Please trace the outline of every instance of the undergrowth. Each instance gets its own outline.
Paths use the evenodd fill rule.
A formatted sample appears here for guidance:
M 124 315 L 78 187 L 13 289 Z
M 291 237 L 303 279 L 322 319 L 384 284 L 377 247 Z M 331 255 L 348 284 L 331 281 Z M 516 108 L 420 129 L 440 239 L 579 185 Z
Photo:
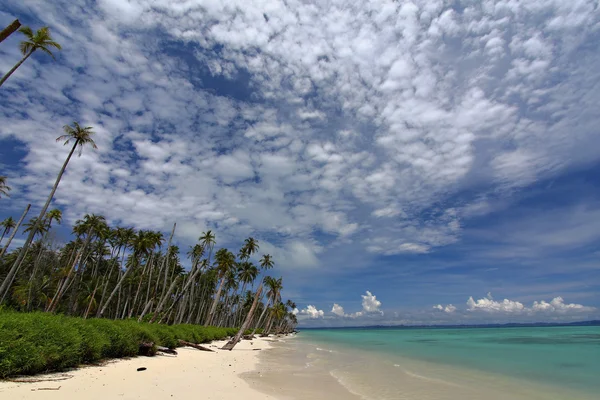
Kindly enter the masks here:
M 237 328 L 222 328 L 183 324 L 170 326 L 157 324 L 139 323 L 134 320 L 83 319 L 39 312 L 23 313 L 0 309 L 0 378 L 18 375 L 27 375 L 45 372 L 58 371 L 84 364 L 94 363 L 105 359 L 138 356 L 141 343 L 151 342 L 158 346 L 174 348 L 179 346 L 178 339 L 198 344 L 233 336 L 237 332 Z

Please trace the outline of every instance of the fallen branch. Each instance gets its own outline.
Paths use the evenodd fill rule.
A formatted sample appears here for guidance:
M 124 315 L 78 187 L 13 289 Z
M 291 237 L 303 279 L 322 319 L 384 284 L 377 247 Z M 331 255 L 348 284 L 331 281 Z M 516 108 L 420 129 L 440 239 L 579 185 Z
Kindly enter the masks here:
M 162 352 L 168 354 L 176 355 L 178 354 L 176 350 L 170 349 L 166 347 L 158 346 L 156 347 L 157 351 Z
M 41 388 L 31 389 L 32 391 L 47 390 L 58 390 L 62 387 L 60 386 L 56 388 L 45 387 Z
M 200 345 L 185 341 L 181 340 L 177 341 L 182 345 L 192 347 L 198 350 L 210 352 L 214 352 L 214 350 L 212 350 L 206 347 Z

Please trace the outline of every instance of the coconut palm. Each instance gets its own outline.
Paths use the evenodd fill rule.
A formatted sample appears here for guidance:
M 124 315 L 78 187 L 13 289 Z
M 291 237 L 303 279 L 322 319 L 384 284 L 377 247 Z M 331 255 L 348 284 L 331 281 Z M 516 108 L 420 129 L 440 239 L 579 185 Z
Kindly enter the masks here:
M 24 26 L 18 30 L 28 38 L 20 43 L 20 51 L 24 57 L 7 73 L 4 76 L 0 81 L 0 87 L 35 51 L 40 50 L 48 54 L 54 58 L 53 54 L 50 50 L 51 47 L 61 50 L 61 45 L 52 40 L 49 27 L 42 27 L 34 33 L 30 27 Z
M 15 226 L 12 233 L 8 239 L 4 246 L 0 252 L 0 258 L 2 258 L 5 253 L 10 245 L 19 228 L 29 211 L 31 207 L 31 204 L 28 204 L 24 211 L 22 215 Z
M 39 233 L 43 232 L 45 234 L 39 244 L 39 248 L 37 256 L 34 263 L 33 269 L 29 278 L 28 285 L 27 308 L 29 309 L 31 304 L 33 285 L 35 277 L 39 267 L 41 258 L 45 251 L 45 244 L 48 233 L 51 230 L 52 222 L 56 221 L 59 225 L 62 221 L 62 212 L 57 209 L 53 209 L 48 212 L 45 217 L 41 225 Z
M 218 276 L 220 281 L 219 285 L 212 304 L 205 326 L 210 325 L 213 321 L 216 308 L 221 296 L 222 290 L 226 280 L 226 276 L 229 271 L 234 267 L 235 263 L 235 256 L 231 252 L 226 249 L 219 249 L 215 254 L 215 258 L 217 265 Z
M 41 221 L 45 214 L 55 193 L 68 164 L 75 150 L 79 147 L 79 156 L 84 146 L 90 144 L 94 149 L 98 148 L 92 138 L 94 133 L 91 127 L 82 127 L 75 121 L 72 126 L 66 125 L 63 127 L 65 134 L 57 138 L 57 141 L 65 140 L 64 145 L 66 145 L 73 141 L 73 145 L 59 173 L 49 196 L 41 210 L 37 220 Z M 33 240 L 36 231 L 35 229 L 30 231 L 28 236 L 16 260 L 8 274 L 0 286 L 0 297 L 1 299 L 8 290 L 10 285 L 24 258 L 28 248 Z
M 8 192 L 13 189 L 7 185 L 7 177 L 5 176 L 0 176 L 0 198 L 1 198 L 3 194 L 4 196 L 9 197 L 9 196 Z
M 6 39 L 21 27 L 21 22 L 17 19 L 15 19 L 15 20 L 0 32 L 0 43 Z
M 8 217 L 0 223 L 0 227 L 4 229 L 0 238 L 0 243 L 2 242 L 6 234 L 10 232 L 11 230 L 15 228 L 16 224 L 16 223 L 12 217 Z
M 142 256 L 147 256 L 151 250 L 155 248 L 157 244 L 157 236 L 151 231 L 141 230 L 131 239 L 131 246 L 133 253 L 131 256 L 132 263 L 130 264 L 113 289 L 113 290 L 102 307 L 98 315 L 100 317 L 104 314 L 111 301 L 121 287 L 127 276 L 136 266 L 140 265 Z

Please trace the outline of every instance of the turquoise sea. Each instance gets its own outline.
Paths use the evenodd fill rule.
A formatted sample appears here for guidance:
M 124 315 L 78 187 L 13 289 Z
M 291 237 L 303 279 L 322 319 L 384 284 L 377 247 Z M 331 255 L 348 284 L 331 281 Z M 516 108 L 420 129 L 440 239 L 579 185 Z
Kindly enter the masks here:
M 425 329 L 387 328 L 312 330 L 302 330 L 295 338 L 275 343 L 275 348 L 266 352 L 263 357 L 262 372 L 265 382 L 271 380 L 271 386 L 287 392 L 291 400 L 308 398 L 384 400 L 389 399 L 461 399 L 511 400 L 538 399 L 600 399 L 600 327 L 518 327 L 514 328 L 429 328 Z

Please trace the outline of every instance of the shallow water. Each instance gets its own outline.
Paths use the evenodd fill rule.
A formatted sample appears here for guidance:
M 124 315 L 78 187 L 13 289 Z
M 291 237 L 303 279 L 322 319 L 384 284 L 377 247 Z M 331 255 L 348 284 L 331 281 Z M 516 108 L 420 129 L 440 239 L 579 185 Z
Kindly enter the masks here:
M 358 329 L 302 331 L 297 338 L 277 343 L 274 349 L 261 354 L 260 377 L 252 385 L 261 390 L 290 399 L 326 398 L 330 400 L 359 398 L 366 399 L 483 399 L 597 399 L 600 388 L 600 330 L 596 327 L 557 327 L 553 328 L 427 329 Z

